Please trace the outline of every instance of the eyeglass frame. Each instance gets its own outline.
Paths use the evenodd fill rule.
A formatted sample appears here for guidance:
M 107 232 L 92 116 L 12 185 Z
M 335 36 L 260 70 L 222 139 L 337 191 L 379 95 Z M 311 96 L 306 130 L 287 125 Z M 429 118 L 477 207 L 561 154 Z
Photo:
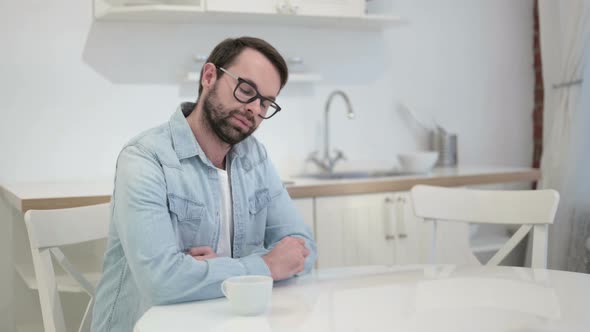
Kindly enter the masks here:
M 234 87 L 233 95 L 235 99 L 239 102 L 244 104 L 248 104 L 255 100 L 259 99 L 261 100 L 260 105 L 262 109 L 262 102 L 267 101 L 276 106 L 276 110 L 270 116 L 266 117 L 258 114 L 259 117 L 266 120 L 271 118 L 283 109 L 272 99 L 264 96 L 260 94 L 257 88 L 250 82 L 232 73 L 226 69 L 220 66 L 215 65 L 215 67 L 228 75 L 238 81 L 235 88 Z M 240 84 L 246 84 L 252 88 L 256 94 L 252 97 L 246 101 L 240 100 L 236 95 L 237 90 Z

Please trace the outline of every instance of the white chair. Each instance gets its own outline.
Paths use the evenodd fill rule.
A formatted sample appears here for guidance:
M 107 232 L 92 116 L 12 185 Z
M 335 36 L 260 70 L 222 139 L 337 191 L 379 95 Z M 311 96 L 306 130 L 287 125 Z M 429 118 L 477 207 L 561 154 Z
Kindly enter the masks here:
M 437 262 L 436 258 L 437 244 L 436 228 L 437 221 L 453 221 L 486 224 L 521 224 L 520 228 L 512 236 L 485 265 L 499 265 L 521 240 L 533 229 L 532 256 L 531 268 L 547 268 L 547 241 L 548 225 L 553 223 L 559 200 L 559 193 L 554 190 L 516 190 L 512 191 L 496 190 L 477 190 L 457 188 L 449 188 L 421 185 L 412 187 L 411 193 L 415 215 L 427 221 L 432 221 L 434 228 L 431 247 L 431 262 Z
M 52 256 L 69 276 L 79 284 L 83 291 L 89 295 L 90 299 L 78 331 L 89 331 L 95 292 L 95 286 L 82 273 L 78 272 L 66 258 L 63 253 L 58 247 L 107 238 L 110 216 L 109 203 L 97 205 L 65 209 L 49 210 L 31 210 L 27 211 L 24 218 L 29 237 L 33 263 L 43 318 L 44 331 L 65 331 L 66 327 L 61 303 L 58 291 L 60 278 L 57 277 L 52 262 Z

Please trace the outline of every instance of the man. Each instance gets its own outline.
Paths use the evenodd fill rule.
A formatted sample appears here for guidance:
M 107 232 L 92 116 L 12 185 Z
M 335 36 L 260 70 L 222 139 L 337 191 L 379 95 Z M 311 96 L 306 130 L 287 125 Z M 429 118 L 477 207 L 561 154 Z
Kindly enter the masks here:
M 198 103 L 185 103 L 172 116 L 169 122 L 141 134 L 123 148 L 117 162 L 108 247 L 104 257 L 103 276 L 98 286 L 92 326 L 93 331 L 131 331 L 136 321 L 150 306 L 220 297 L 220 282 L 231 276 L 252 274 L 272 276 L 274 280 L 282 280 L 312 269 L 316 256 L 316 248 L 308 227 L 304 225 L 262 145 L 251 135 L 262 122 L 281 110 L 274 100 L 287 81 L 288 71 L 284 59 L 271 45 L 257 38 L 244 37 L 236 39 L 227 39 L 215 47 L 202 69 Z

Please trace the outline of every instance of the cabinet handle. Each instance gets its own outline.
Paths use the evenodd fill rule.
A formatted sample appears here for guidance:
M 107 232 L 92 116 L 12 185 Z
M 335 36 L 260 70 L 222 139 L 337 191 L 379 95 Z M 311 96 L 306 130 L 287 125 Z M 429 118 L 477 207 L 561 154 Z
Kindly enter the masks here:
M 396 204 L 394 199 L 388 197 L 385 198 L 386 210 L 386 215 L 388 215 L 384 218 L 385 240 L 396 240 L 396 213 L 395 208 L 396 210 Z
M 399 212 L 400 204 L 404 204 L 406 201 L 405 197 L 401 196 L 397 196 L 395 199 L 385 198 L 385 202 L 388 207 L 388 218 L 385 219 L 386 226 L 385 239 L 387 240 L 404 239 L 409 236 L 403 232 L 405 227 L 402 228 L 402 232 L 398 232 L 398 226 L 404 226 L 403 217 Z M 400 217 L 402 220 L 398 220 Z
M 396 238 L 400 239 L 404 239 L 407 238 L 407 234 L 402 233 L 397 235 L 386 234 L 385 239 L 388 240 L 395 240 Z
M 386 216 L 383 221 L 384 222 L 385 236 L 385 240 L 389 241 L 390 240 L 395 240 L 395 220 L 391 220 L 395 218 L 395 203 L 393 199 L 386 197 L 385 200 L 385 212 Z
M 407 199 L 405 195 L 401 195 L 397 197 L 398 206 L 397 204 L 396 210 L 398 218 L 397 219 L 397 231 L 399 232 L 398 237 L 401 238 L 406 238 L 409 236 L 405 233 L 406 229 L 406 225 L 405 222 L 406 222 L 404 213 L 406 204 L 407 204 Z
M 390 235 L 390 234 L 385 235 L 385 239 L 387 240 L 404 239 L 408 237 L 408 236 L 409 235 L 401 233 L 403 234 L 394 235 Z

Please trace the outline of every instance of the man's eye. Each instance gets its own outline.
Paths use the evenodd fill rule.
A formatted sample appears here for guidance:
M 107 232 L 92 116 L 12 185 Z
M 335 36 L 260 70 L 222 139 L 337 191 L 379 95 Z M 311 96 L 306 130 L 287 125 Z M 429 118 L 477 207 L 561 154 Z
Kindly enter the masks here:
M 253 88 L 246 85 L 241 85 L 239 88 L 240 92 L 246 95 L 253 95 L 255 94 L 255 90 Z

